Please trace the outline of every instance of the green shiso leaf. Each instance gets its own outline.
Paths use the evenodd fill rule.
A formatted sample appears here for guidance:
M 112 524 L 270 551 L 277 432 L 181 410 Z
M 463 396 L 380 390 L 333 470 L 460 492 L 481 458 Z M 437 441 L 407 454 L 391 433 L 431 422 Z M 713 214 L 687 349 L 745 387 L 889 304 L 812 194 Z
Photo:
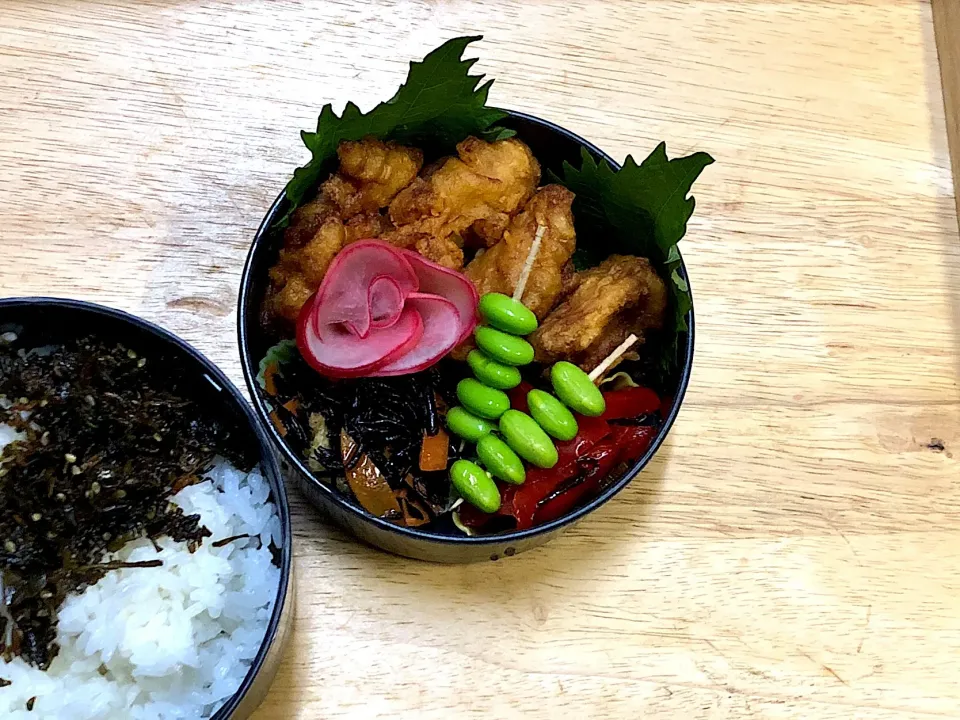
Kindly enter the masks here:
M 708 153 L 698 152 L 686 157 L 668 160 L 665 143 L 661 143 L 639 166 L 630 155 L 617 172 L 606 162 L 596 162 L 587 149 L 581 149 L 582 164 L 579 170 L 566 161 L 562 168 L 562 176 L 553 178 L 576 193 L 573 210 L 578 232 L 578 248 L 573 261 L 579 269 L 598 265 L 607 255 L 616 253 L 649 257 L 668 281 L 675 330 L 677 334 L 687 331 L 686 316 L 692 305 L 688 285 L 679 272 L 681 258 L 676 245 L 686 232 L 687 223 L 695 208 L 695 200 L 690 194 L 692 185 L 704 169 L 715 161 Z M 677 363 L 675 341 L 664 357 L 665 370 Z
M 268 349 L 265 355 L 259 362 L 258 371 L 256 378 L 258 385 L 264 390 L 266 386 L 265 375 L 267 369 L 272 365 L 276 365 L 279 373 L 283 365 L 293 360 L 297 357 L 298 349 L 295 340 L 283 340 Z
M 689 190 L 704 168 L 715 161 L 703 151 L 670 160 L 663 142 L 640 165 L 629 155 L 618 172 L 605 162 L 597 162 L 585 148 L 580 169 L 565 161 L 559 175 L 548 173 L 550 182 L 558 182 L 576 193 L 573 209 L 577 227 L 578 247 L 573 259 L 578 270 L 596 265 L 612 253 L 648 256 L 668 283 L 672 321 L 664 329 L 659 370 L 667 377 L 678 366 L 678 335 L 688 330 L 686 316 L 692 305 L 688 284 L 679 272 L 681 260 L 677 245 L 696 206 Z M 286 188 L 289 212 L 275 227 L 285 227 L 292 212 L 312 197 L 318 185 L 336 169 L 338 143 L 370 136 L 428 149 L 440 155 L 454 153 L 456 144 L 471 135 L 491 142 L 513 136 L 515 132 L 498 124 L 508 114 L 486 104 L 492 81 L 469 73 L 476 60 L 461 58 L 467 47 L 483 36 L 453 38 L 425 56 L 421 62 L 411 62 L 406 80 L 391 99 L 363 114 L 354 103 L 348 103 L 339 117 L 328 103 L 322 108 L 315 132 L 300 133 L 313 158 L 306 165 L 297 169 Z M 261 364 L 260 383 L 264 364 L 272 361 L 269 354 Z
M 368 136 L 419 146 L 427 144 L 441 153 L 450 153 L 456 144 L 471 135 L 490 141 L 511 137 L 515 131 L 494 125 L 507 116 L 503 111 L 485 105 L 492 80 L 482 83 L 483 76 L 468 73 L 477 60 L 461 58 L 467 46 L 483 36 L 453 38 L 430 53 L 420 62 L 411 62 L 407 79 L 391 99 L 363 114 L 353 102 L 347 103 L 342 115 L 337 116 L 329 103 L 322 108 L 315 132 L 301 132 L 301 138 L 313 156 L 306 165 L 297 169 L 286 188 L 291 212 L 310 198 L 317 185 L 335 168 L 337 146 L 343 140 L 359 140 Z

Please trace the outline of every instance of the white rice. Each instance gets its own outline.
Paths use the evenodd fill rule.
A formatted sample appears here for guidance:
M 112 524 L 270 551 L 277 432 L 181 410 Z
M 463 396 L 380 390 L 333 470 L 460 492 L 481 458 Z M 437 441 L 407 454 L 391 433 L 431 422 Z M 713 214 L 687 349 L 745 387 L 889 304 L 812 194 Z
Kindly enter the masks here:
M 159 539 L 160 554 L 147 539 L 132 542 L 110 559 L 129 561 L 163 560 L 163 567 L 114 570 L 80 595 L 68 597 L 59 613 L 58 643 L 62 649 L 46 673 L 30 666 L 18 658 L 0 666 L 0 676 L 13 684 L 0 690 L 0 718 L 7 720 L 172 720 L 210 717 L 240 686 L 264 638 L 279 586 L 280 570 L 272 564 L 269 540 L 280 546 L 280 522 L 274 505 L 268 500 L 269 486 L 258 470 L 246 474 L 221 461 L 207 476 L 205 481 L 180 491 L 173 500 L 188 514 L 200 513 L 201 523 L 213 532 L 193 554 L 170 538 Z M 242 534 L 254 536 L 214 548 L 213 542 Z M 15 438 L 0 424 L 0 449 Z M 31 697 L 36 697 L 32 712 L 25 707 Z
M 14 441 L 23 439 L 24 436 L 16 431 L 13 427 L 5 424 L 0 424 L 0 452 L 2 452 L 4 447 L 8 444 Z M 3 407 L 3 400 L 0 398 L 0 407 Z

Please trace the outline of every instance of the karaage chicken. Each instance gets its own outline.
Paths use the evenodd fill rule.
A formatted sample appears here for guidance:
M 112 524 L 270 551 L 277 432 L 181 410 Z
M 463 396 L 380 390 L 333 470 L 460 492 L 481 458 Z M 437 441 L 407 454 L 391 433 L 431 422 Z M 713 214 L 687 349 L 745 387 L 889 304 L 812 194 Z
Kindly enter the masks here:
M 271 288 L 265 306 L 270 317 L 295 322 L 301 307 L 320 284 L 332 260 L 345 244 L 362 239 L 381 236 L 392 228 L 388 218 L 380 213 L 393 199 L 399 191 L 414 179 L 422 166 L 423 158 L 421 150 L 371 139 L 356 142 L 344 141 L 338 148 L 340 169 L 321 185 L 317 198 L 298 209 L 284 235 L 284 244 L 276 265 L 270 270 Z
M 571 283 L 575 288 L 558 306 L 549 313 L 529 339 L 535 348 L 537 361 L 547 363 L 564 358 L 590 370 L 620 344 L 631 332 L 641 334 L 644 330 L 661 327 L 667 303 L 667 292 L 665 284 L 646 258 L 613 254 L 598 266 L 579 273 Z
M 331 262 L 345 244 L 347 234 L 344 226 L 338 217 L 330 215 L 315 230 L 311 238 L 299 247 L 286 247 L 280 251 L 278 261 L 270 270 L 271 289 L 266 306 L 269 316 L 295 323 L 301 308 L 319 286 Z M 317 217 L 311 214 L 311 223 Z
M 534 193 L 540 178 L 540 166 L 526 145 L 514 138 L 490 143 L 471 137 L 457 145 L 458 157 L 450 157 L 441 164 L 431 166 L 424 177 L 419 177 L 399 193 L 390 205 L 389 216 L 396 229 L 381 238 L 402 247 L 412 247 L 425 236 L 441 240 L 455 239 L 470 229 L 484 239 L 484 244 L 491 244 L 498 239 L 511 215 L 517 212 Z
M 571 209 L 573 193 L 561 185 L 547 185 L 540 189 L 528 202 L 521 213 L 512 219 L 501 240 L 474 259 L 465 269 L 465 273 L 474 283 L 480 295 L 494 291 L 512 296 L 539 226 L 543 226 L 545 230 L 521 301 L 539 318 L 543 318 L 554 305 L 563 288 L 564 267 L 570 259 L 575 249 L 576 240 Z
M 417 253 L 434 262 L 448 268 L 456 270 L 462 269 L 464 261 L 464 253 L 462 248 L 449 238 L 441 238 L 425 235 L 417 239 L 413 246 Z
M 347 220 L 360 213 L 377 212 L 391 203 L 397 195 L 415 179 L 423 164 L 423 153 L 418 149 L 368 138 L 360 141 L 343 141 L 337 149 L 341 169 L 321 186 L 321 193 L 335 203 L 343 220 Z

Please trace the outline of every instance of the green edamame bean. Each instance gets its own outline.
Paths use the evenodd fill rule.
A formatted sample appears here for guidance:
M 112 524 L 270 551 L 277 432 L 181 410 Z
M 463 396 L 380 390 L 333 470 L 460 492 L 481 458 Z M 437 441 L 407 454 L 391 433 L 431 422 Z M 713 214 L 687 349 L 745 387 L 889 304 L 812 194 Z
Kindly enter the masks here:
M 488 434 L 481 438 L 477 444 L 477 453 L 480 460 L 488 471 L 496 477 L 506 482 L 518 485 L 523 483 L 525 479 L 525 471 L 522 461 L 517 455 L 504 441 L 492 434 Z
M 494 430 L 495 426 L 486 420 L 474 415 L 462 407 L 457 406 L 452 408 L 447 412 L 446 421 L 447 426 L 452 433 L 471 442 L 476 442 Z
M 556 398 L 548 393 L 538 389 L 529 391 L 527 397 L 530 413 L 543 430 L 556 439 L 563 441 L 570 441 L 577 435 L 578 427 L 576 420 L 568 408 Z
M 467 357 L 467 361 L 477 379 L 484 384 L 490 387 L 502 390 L 510 389 L 519 385 L 522 379 L 520 372 L 516 367 L 502 364 L 497 362 L 479 350 L 471 350 Z
M 518 455 L 532 464 L 542 468 L 552 468 L 558 461 L 558 452 L 550 438 L 532 417 L 518 410 L 510 409 L 501 416 L 499 426 L 501 433 L 508 444 Z
M 480 299 L 479 306 L 480 313 L 492 327 L 517 336 L 525 336 L 537 329 L 538 325 L 537 319 L 533 312 L 520 302 L 506 295 L 499 293 L 487 293 Z
M 518 366 L 529 364 L 534 359 L 534 351 L 532 346 L 525 340 L 488 326 L 478 326 L 474 332 L 477 345 L 493 359 L 505 365 Z
M 500 507 L 501 501 L 500 492 L 492 478 L 483 468 L 472 462 L 460 459 L 456 461 L 451 467 L 449 475 L 453 485 L 464 499 L 482 511 L 488 513 L 496 512 Z
M 606 408 L 602 393 L 590 379 L 588 374 L 572 363 L 564 361 L 560 361 L 553 365 L 550 372 L 552 386 L 557 396 L 571 409 L 583 415 L 596 417 L 603 414 Z
M 510 401 L 508 396 L 500 390 L 489 387 L 472 378 L 465 378 L 457 384 L 457 396 L 462 405 L 473 414 L 486 419 L 498 419 L 510 406 Z

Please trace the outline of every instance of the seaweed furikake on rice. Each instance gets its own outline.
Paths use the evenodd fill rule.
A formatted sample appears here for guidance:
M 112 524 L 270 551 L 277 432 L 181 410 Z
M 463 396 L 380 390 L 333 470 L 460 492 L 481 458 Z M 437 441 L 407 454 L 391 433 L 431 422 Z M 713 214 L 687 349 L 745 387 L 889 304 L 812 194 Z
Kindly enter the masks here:
M 265 481 L 235 430 L 188 393 L 176 360 L 90 337 L 42 348 L 23 346 L 13 332 L 0 338 L 0 565 L 3 602 L 0 617 L 0 713 L 3 717 L 96 718 L 207 718 L 237 690 L 263 640 L 280 582 L 274 555 L 279 544 L 279 520 Z

